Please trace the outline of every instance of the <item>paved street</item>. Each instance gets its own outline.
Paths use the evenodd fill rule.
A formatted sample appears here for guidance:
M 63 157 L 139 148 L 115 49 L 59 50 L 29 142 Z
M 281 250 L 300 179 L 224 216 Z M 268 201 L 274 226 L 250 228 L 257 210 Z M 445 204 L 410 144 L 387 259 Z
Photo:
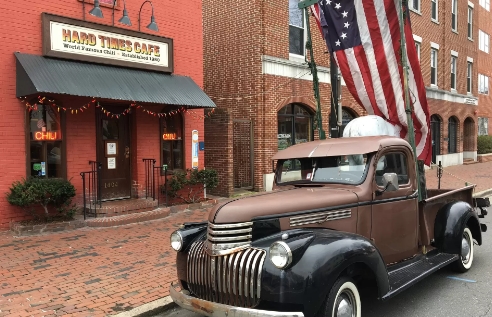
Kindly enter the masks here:
M 472 268 L 467 274 L 457 274 L 448 268 L 444 268 L 387 302 L 380 302 L 367 296 L 362 298 L 362 317 L 388 317 L 392 316 L 405 317 L 456 317 L 461 316 L 484 317 L 492 317 L 492 303 L 490 291 L 492 287 L 492 219 L 489 215 L 484 222 L 488 225 L 489 231 L 483 234 L 485 243 L 481 247 L 476 246 L 474 263 Z M 200 317 L 200 315 L 178 308 L 168 311 L 154 317 Z M 466 281 L 451 279 L 454 277 L 470 281 Z

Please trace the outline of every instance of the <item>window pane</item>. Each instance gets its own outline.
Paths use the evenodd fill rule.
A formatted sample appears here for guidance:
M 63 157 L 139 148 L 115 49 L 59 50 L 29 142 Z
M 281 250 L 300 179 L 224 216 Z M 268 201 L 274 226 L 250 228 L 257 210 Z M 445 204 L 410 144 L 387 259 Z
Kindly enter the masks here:
M 278 116 L 278 150 L 282 150 L 292 145 L 293 132 L 292 129 L 292 121 L 293 117 L 289 116 Z
M 46 143 L 47 149 L 47 167 L 48 177 L 55 177 L 59 178 L 62 177 L 61 153 L 61 142 L 59 141 L 57 142 L 48 142 Z
M 432 1 L 431 10 L 432 10 L 431 15 L 432 19 L 437 20 L 437 5 L 436 1 L 438 0 L 434 0 Z
M 164 164 L 168 166 L 168 169 L 172 169 L 172 143 L 168 141 L 164 142 L 162 142 L 162 162 L 163 166 Z
M 293 26 L 289 26 L 289 52 L 293 54 L 302 55 L 304 55 L 304 30 L 300 28 Z
M 409 180 L 406 157 L 403 153 L 393 153 L 384 156 L 379 160 L 377 165 L 376 172 L 376 183 L 381 186 L 383 185 L 383 175 L 386 173 L 393 173 L 397 174 L 398 178 L 398 183 L 401 185 L 408 184 Z
M 102 120 L 102 126 L 103 140 L 115 140 L 119 138 L 119 122 L 116 118 L 116 120 Z
M 304 143 L 310 141 L 311 141 L 311 119 L 308 117 L 296 117 L 295 120 L 295 144 Z
M 43 176 L 41 166 L 42 168 L 42 162 L 44 162 L 44 158 L 46 157 L 45 152 L 45 148 L 43 145 L 44 142 L 31 142 L 30 147 L 31 162 L 30 163 L 30 175 L 33 176 Z M 46 170 L 45 169 L 44 174 L 46 174 Z
M 295 115 L 308 116 L 310 116 L 309 112 L 306 111 L 303 107 L 296 105 L 295 104 L 294 111 Z
M 161 160 L 163 165 L 167 165 L 169 170 L 178 169 L 184 169 L 183 152 L 183 126 L 181 114 L 176 114 L 171 116 L 161 117 L 161 149 L 162 153 Z
M 289 0 L 289 24 L 300 28 L 304 28 L 303 17 L 303 11 L 300 9 L 298 7 L 299 0 Z
M 30 112 L 30 139 L 39 141 L 54 140 L 58 140 L 62 139 L 61 131 L 60 112 L 54 111 L 52 107 L 38 104 L 36 110 Z
M 178 140 L 180 141 L 172 141 L 173 145 L 173 168 L 176 169 L 183 169 L 183 165 L 182 158 L 183 157 L 182 152 L 182 140 Z

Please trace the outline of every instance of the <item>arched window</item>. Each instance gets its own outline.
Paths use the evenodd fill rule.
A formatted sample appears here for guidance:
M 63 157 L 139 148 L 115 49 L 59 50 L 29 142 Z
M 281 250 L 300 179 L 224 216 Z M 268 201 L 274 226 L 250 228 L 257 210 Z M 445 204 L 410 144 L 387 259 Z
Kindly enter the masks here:
M 351 121 L 357 117 L 352 111 L 344 107 L 342 107 L 342 124 L 340 128 L 339 135 L 340 137 L 343 136 L 343 132 L 347 124 Z
M 28 136 L 29 140 L 28 159 L 28 176 L 45 177 L 52 177 L 61 178 L 65 177 L 66 166 L 63 148 L 62 121 L 61 113 L 49 105 L 37 104 L 34 109 L 28 112 Z
M 437 155 L 441 155 L 441 125 L 442 121 L 440 117 L 439 116 L 435 114 L 431 116 L 430 121 L 431 127 L 432 149 L 432 162 L 436 164 L 438 163 L 437 160 Z
M 457 151 L 457 138 L 458 132 L 457 134 L 458 128 L 458 120 L 454 117 L 450 117 L 448 121 L 448 154 L 456 153 Z
M 281 109 L 278 113 L 278 150 L 284 149 L 292 145 L 307 142 L 313 140 L 313 116 L 304 106 L 297 104 L 289 104 Z
M 167 170 L 184 169 L 183 152 L 183 121 L 180 112 L 173 115 L 169 115 L 160 118 L 161 156 L 161 165 L 167 165 Z

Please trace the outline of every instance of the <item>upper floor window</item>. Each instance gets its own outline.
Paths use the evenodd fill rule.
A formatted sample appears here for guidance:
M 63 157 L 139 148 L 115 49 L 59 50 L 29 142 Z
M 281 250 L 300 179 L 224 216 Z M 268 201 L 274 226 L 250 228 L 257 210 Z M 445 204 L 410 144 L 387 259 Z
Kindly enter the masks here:
M 415 11 L 420 12 L 420 0 L 409 0 L 409 4 L 410 8 L 414 10 Z
M 479 74 L 478 79 L 478 93 L 488 95 L 489 91 L 489 77 L 481 74 Z
M 289 53 L 304 56 L 305 52 L 305 26 L 304 11 L 298 8 L 299 0 L 289 0 Z
M 481 6 L 487 10 L 488 11 L 490 11 L 490 0 L 480 0 L 479 2 L 480 6 Z
M 467 30 L 467 34 L 469 39 L 473 39 L 473 8 L 469 6 L 468 7 L 468 15 Z
M 431 0 L 431 18 L 432 20 L 437 22 L 438 20 L 438 0 Z
M 418 58 L 419 62 L 420 61 L 421 45 L 421 43 L 416 41 L 415 42 L 415 46 Z
M 431 51 L 431 85 L 437 85 L 437 60 L 438 54 L 437 56 L 438 51 L 437 50 L 432 48 Z
M 452 18 L 451 21 L 451 26 L 453 31 L 457 31 L 457 0 L 452 0 L 451 7 L 451 14 Z
M 489 35 L 481 30 L 479 30 L 479 49 L 484 52 L 489 53 Z
M 65 176 L 65 158 L 63 157 L 62 150 L 63 137 L 62 132 L 62 117 L 58 111 L 49 105 L 38 104 L 35 109 L 28 113 L 28 119 L 29 147 L 27 152 L 29 165 L 28 170 L 28 176 L 45 177 L 52 177 L 61 178 Z
M 456 89 L 456 77 L 457 69 L 456 71 L 457 63 L 457 57 L 455 56 L 451 56 L 451 89 L 457 90 Z
M 467 93 L 472 93 L 472 81 L 473 67 L 473 63 L 471 62 L 467 62 Z
M 161 165 L 167 165 L 168 170 L 184 169 L 183 152 L 183 126 L 182 117 L 179 113 L 174 115 L 162 117 L 160 118 L 161 156 Z

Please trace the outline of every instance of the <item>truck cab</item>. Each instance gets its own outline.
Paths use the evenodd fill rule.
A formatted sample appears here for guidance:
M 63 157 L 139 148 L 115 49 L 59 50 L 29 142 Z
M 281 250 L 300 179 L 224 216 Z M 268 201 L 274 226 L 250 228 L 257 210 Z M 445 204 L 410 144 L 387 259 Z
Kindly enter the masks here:
M 403 139 L 387 136 L 376 136 L 321 140 L 295 145 L 277 153 L 273 158 L 276 165 L 274 191 L 222 202 L 212 209 L 205 223 L 187 223 L 171 235 L 171 245 L 177 252 L 177 281 L 171 285 L 170 294 L 176 303 L 185 308 L 208 316 L 251 315 L 274 316 L 361 316 L 360 287 L 373 287 L 379 299 L 384 300 L 394 296 L 444 266 L 451 265 L 459 272 L 466 272 L 473 264 L 474 244 L 482 245 L 482 233 L 487 227 L 478 220 L 487 214 L 483 207 L 479 216 L 476 206 L 488 206 L 488 200 L 473 199 L 473 186 L 449 190 L 425 190 L 425 177 L 416 178 L 418 169 L 411 146 Z M 418 180 L 423 188 L 419 202 Z

